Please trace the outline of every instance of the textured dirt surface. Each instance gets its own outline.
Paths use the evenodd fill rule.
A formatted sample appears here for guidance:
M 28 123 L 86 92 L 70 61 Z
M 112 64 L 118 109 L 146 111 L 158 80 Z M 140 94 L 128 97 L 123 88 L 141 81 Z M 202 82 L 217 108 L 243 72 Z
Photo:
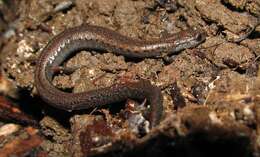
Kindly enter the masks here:
M 260 2 L 247 0 L 100 0 L 0 0 L 0 51 L 2 73 L 0 83 L 0 90 L 3 95 L 9 97 L 18 106 L 14 107 L 1 105 L 0 110 L 6 117 L 2 117 L 0 126 L 17 124 L 18 131 L 7 133 L 0 128 L 0 153 L 9 156 L 14 148 L 18 150 L 12 155 L 51 156 L 131 156 L 174 156 L 260 156 L 260 73 L 259 69 L 260 41 L 260 26 L 256 26 L 260 20 Z M 168 63 L 161 59 L 152 59 L 135 60 L 108 53 L 81 51 L 67 61 L 63 66 L 68 67 L 79 67 L 70 75 L 61 74 L 56 76 L 53 81 L 54 85 L 62 90 L 74 92 L 80 92 L 108 86 L 126 79 L 148 79 L 153 84 L 161 88 L 164 99 L 164 114 L 160 125 L 151 130 L 147 127 L 147 123 L 144 102 L 136 102 L 132 100 L 95 109 L 70 113 L 53 108 L 41 100 L 37 95 L 34 85 L 34 71 L 38 56 L 49 40 L 67 28 L 80 25 L 84 23 L 106 27 L 130 37 L 142 39 L 157 38 L 192 27 L 197 27 L 207 32 L 207 40 L 196 48 L 185 50 L 175 55 L 172 62 Z M 26 125 L 31 125 L 34 130 L 25 141 L 19 137 L 29 132 Z M 25 121 L 19 123 L 19 116 L 26 117 Z M 31 141 L 32 145 L 27 147 L 21 145 Z M 32 125 L 31 121 L 39 123 Z

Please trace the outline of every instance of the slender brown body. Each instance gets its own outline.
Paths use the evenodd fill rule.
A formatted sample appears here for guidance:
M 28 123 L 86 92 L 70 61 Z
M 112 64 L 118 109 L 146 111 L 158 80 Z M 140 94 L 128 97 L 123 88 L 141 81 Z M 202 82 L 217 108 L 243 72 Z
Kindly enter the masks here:
M 165 38 L 161 38 L 157 40 L 149 41 L 142 41 L 124 36 L 114 31 L 102 27 L 86 25 L 82 25 L 74 28 L 69 29 L 54 37 L 41 52 L 36 68 L 35 77 L 35 84 L 39 94 L 42 98 L 45 101 L 54 107 L 70 111 L 75 110 L 86 109 L 98 106 L 125 100 L 125 99 L 129 98 L 142 100 L 146 98 L 151 107 L 149 119 L 152 127 L 159 123 L 163 111 L 162 102 L 162 97 L 160 89 L 158 87 L 151 85 L 150 81 L 144 80 L 120 84 L 116 84 L 112 86 L 95 90 L 78 93 L 66 93 L 54 87 L 51 82 L 54 74 L 51 68 L 54 66 L 58 66 L 64 62 L 69 57 L 73 54 L 81 50 L 93 50 L 108 51 L 128 57 L 135 58 L 158 57 L 162 56 L 165 53 L 169 54 L 188 48 L 196 46 L 205 40 L 205 35 L 199 31 L 191 29 L 174 34 Z

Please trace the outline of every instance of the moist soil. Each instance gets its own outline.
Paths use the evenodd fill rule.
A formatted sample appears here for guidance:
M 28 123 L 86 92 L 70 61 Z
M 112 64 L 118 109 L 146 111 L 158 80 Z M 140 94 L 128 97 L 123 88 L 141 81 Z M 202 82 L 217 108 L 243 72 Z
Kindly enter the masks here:
M 260 156 L 260 73 L 259 68 L 260 58 L 260 1 L 246 0 L 97 0 L 0 0 L 0 32 L 1 86 L 0 90 L 2 96 L 19 108 L 19 113 L 31 118 L 22 122 L 17 117 L 15 122 L 10 119 L 1 120 L 0 129 L 0 156 L 72 156 L 76 157 L 89 156 L 174 156 Z M 199 28 L 207 33 L 206 41 L 194 48 L 187 49 L 171 56 L 171 62 L 158 58 L 133 59 L 107 52 L 89 51 L 81 51 L 65 62 L 62 66 L 75 69 L 71 74 L 59 74 L 54 77 L 53 83 L 57 88 L 70 92 L 76 93 L 110 86 L 123 80 L 140 79 L 150 80 L 152 84 L 160 87 L 163 95 L 164 114 L 161 123 L 152 130 L 143 125 L 148 123 L 144 112 L 150 107 L 144 106 L 145 102 L 138 102 L 131 100 L 84 111 L 68 112 L 53 108 L 39 98 L 34 83 L 34 72 L 38 57 L 42 50 L 53 37 L 65 30 L 83 24 L 96 25 L 112 29 L 126 36 L 142 40 L 161 37 L 193 27 Z M 1 135 L 1 128 L 8 125 L 17 129 L 13 133 Z M 30 148 L 20 143 L 28 143 L 28 137 L 34 141 Z M 133 112 L 131 106 L 142 106 L 136 109 L 141 111 Z M 9 145 L 13 147 L 23 151 L 10 151 Z

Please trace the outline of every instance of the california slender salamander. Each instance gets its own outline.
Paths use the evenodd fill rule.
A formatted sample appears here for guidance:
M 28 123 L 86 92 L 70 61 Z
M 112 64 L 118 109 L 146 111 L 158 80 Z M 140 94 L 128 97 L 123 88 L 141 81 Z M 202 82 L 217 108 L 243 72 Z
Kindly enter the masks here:
M 190 29 L 162 38 L 156 39 L 158 40 L 145 41 L 129 38 L 109 29 L 97 26 L 82 25 L 80 26 L 68 29 L 53 38 L 42 51 L 36 66 L 35 77 L 35 85 L 41 98 L 49 104 L 57 108 L 70 111 L 75 110 L 86 109 L 122 101 L 129 98 L 142 100 L 146 98 L 151 107 L 150 111 L 149 120 L 152 127 L 159 123 L 163 111 L 162 102 L 162 95 L 160 90 L 158 87 L 151 85 L 150 81 L 146 80 L 112 85 L 112 86 L 95 90 L 78 93 L 67 93 L 60 90 L 51 84 L 54 73 L 51 69 L 51 67 L 60 65 L 73 54 L 81 50 L 95 50 L 113 52 L 113 53 L 133 58 L 159 57 L 163 55 L 163 53 L 171 54 L 184 49 L 194 47 L 205 40 L 205 35 L 201 31 Z

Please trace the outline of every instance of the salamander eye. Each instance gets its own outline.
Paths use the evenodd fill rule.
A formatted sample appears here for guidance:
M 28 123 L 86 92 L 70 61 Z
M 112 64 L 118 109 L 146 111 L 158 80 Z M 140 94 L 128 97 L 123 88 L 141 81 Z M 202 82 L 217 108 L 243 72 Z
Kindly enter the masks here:
M 202 34 L 197 34 L 196 36 L 196 40 L 199 41 L 203 40 L 203 38 Z

